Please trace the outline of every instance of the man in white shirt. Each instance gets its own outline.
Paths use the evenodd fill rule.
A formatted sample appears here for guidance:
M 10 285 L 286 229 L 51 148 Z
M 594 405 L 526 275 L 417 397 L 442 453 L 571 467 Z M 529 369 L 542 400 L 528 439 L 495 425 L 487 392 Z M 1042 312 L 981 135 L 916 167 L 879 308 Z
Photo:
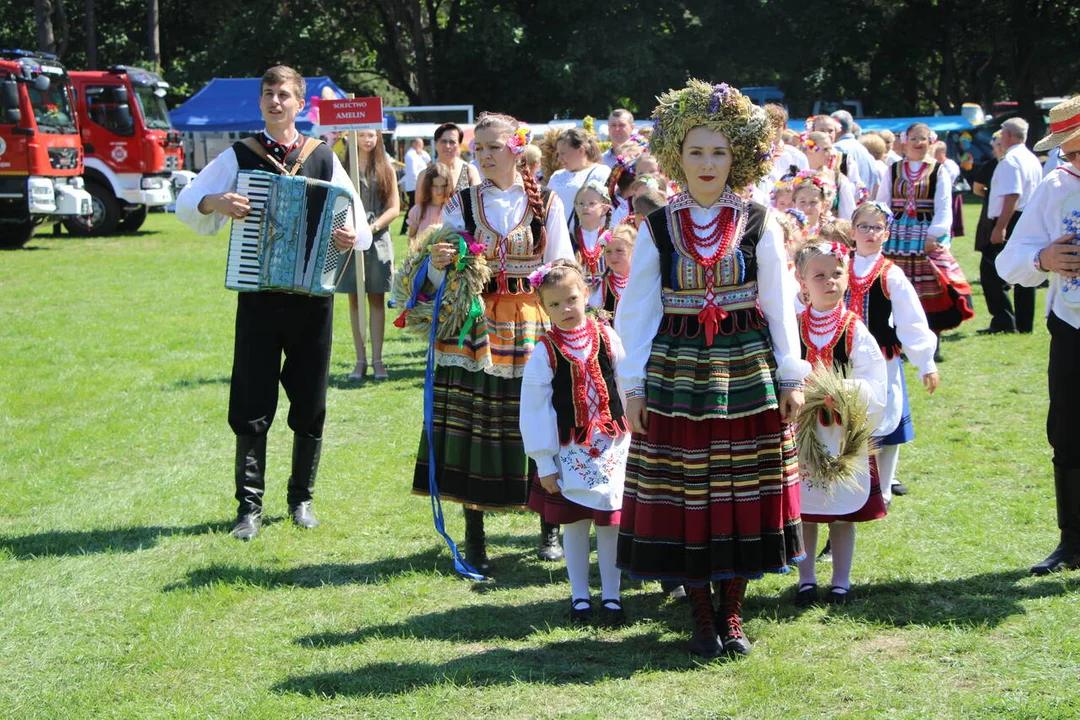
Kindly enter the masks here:
M 608 134 L 611 145 L 602 155 L 601 160 L 608 168 L 613 168 L 617 163 L 617 150 L 628 140 L 634 132 L 634 117 L 627 109 L 618 108 L 611 113 L 608 120 Z
M 996 262 L 1000 275 L 1009 282 L 1035 287 L 1050 279 L 1046 301 L 1050 342 L 1048 370 L 1049 406 L 1046 428 L 1048 440 L 1052 448 L 1058 526 L 1061 532 L 1059 545 L 1047 559 L 1032 567 L 1031 574 L 1040 575 L 1080 568 L 1080 444 L 1076 441 L 1080 433 L 1080 374 L 1076 370 L 1080 355 L 1080 298 L 1074 283 L 1080 276 L 1080 249 L 1075 244 L 1080 194 L 1080 95 L 1050 110 L 1050 134 L 1034 146 L 1037 151 L 1061 147 L 1063 164 L 1048 175 L 1028 200 L 1025 211 Z
M 417 181 L 420 174 L 431 162 L 431 156 L 425 151 L 423 140 L 419 138 L 412 138 L 409 149 L 405 154 L 405 167 L 403 181 L 408 200 L 408 205 L 406 209 L 406 214 L 415 204 Z M 407 235 L 407 228 L 404 222 L 401 229 L 401 235 Z
M 1016 284 L 1013 288 L 1013 304 L 1009 301 L 1007 285 L 996 272 L 995 262 L 1036 188 L 1042 179 L 1042 167 L 1037 158 L 1025 145 L 1028 129 L 1028 123 L 1020 118 L 1012 118 L 1003 123 L 1000 139 L 1004 154 L 992 176 L 986 217 L 993 223 L 989 244 L 982 251 L 980 278 L 991 319 L 990 326 L 978 332 L 985 334 L 1016 331 L 1029 334 L 1033 329 L 1035 297 L 1035 289 Z
M 847 110 L 839 110 L 831 114 L 832 119 L 838 123 L 840 128 L 839 135 L 834 141 L 834 145 L 845 151 L 858 167 L 858 177 L 864 187 L 871 188 L 876 184 L 877 173 L 874 158 L 856 137 L 854 133 L 855 124 L 852 116 Z
M 321 452 L 333 322 L 333 298 L 264 290 L 238 293 L 228 419 L 236 438 L 235 492 L 238 508 L 231 535 L 244 541 L 254 538 L 261 528 L 265 473 L 267 435 L 276 413 L 279 381 L 290 400 L 288 423 L 293 432 L 292 471 L 288 484 L 288 509 L 294 525 L 307 529 L 319 525 L 312 510 L 312 494 Z M 296 115 L 304 108 L 305 80 L 296 70 L 278 65 L 265 72 L 261 85 L 260 106 L 266 129 L 256 138 L 237 142 L 210 162 L 177 196 L 176 217 L 201 235 L 214 235 L 230 220 L 241 220 L 252 211 L 249 199 L 236 192 L 239 170 L 260 170 L 281 174 L 294 171 L 300 176 L 327 181 L 353 195 L 352 216 L 345 226 L 333 231 L 333 242 L 339 251 L 368 248 L 372 239 L 363 207 L 344 168 L 326 144 L 300 135 L 295 126 Z

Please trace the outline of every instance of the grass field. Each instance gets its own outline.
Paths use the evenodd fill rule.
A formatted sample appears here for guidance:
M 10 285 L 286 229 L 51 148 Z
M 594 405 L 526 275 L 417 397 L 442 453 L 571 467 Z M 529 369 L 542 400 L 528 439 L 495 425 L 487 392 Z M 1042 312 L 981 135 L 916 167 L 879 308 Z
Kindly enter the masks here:
M 987 323 L 981 295 L 976 319 L 945 338 L 941 389 L 929 398 L 909 376 L 918 439 L 901 452 L 900 474 L 912 493 L 895 501 L 886 520 L 861 526 L 853 576 L 857 600 L 846 608 L 794 608 L 794 576 L 772 577 L 750 584 L 746 628 L 756 648 L 747 660 L 700 665 L 686 652 L 690 613 L 665 599 L 655 584 L 627 583 L 625 599 L 632 625 L 617 631 L 571 628 L 566 619 L 568 588 L 563 568 L 534 560 L 536 516 L 508 513 L 488 519 L 496 581 L 475 584 L 457 578 L 432 524 L 428 501 L 408 494 L 422 411 L 423 344 L 390 327 L 386 357 L 392 380 L 348 383 L 353 360 L 345 304 L 339 301 L 323 461 L 315 497 L 322 528 L 302 533 L 284 519 L 289 442 L 285 397 L 270 439 L 266 530 L 251 544 L 231 540 L 233 440 L 225 419 L 235 296 L 221 287 L 227 240 L 194 236 L 169 215 L 152 215 L 139 234 L 106 239 L 35 238 L 25 250 L 0 253 L 0 658 L 0 716 L 11 718 L 457 717 L 740 718 L 1061 718 L 1080 717 L 1080 573 L 1033 579 L 1026 570 L 1057 543 L 1045 427 L 1047 332 L 1039 321 L 1032 336 L 975 336 Z M 972 282 L 978 275 L 969 232 L 953 248 Z M 451 534 L 464 535 L 460 511 L 446 507 Z

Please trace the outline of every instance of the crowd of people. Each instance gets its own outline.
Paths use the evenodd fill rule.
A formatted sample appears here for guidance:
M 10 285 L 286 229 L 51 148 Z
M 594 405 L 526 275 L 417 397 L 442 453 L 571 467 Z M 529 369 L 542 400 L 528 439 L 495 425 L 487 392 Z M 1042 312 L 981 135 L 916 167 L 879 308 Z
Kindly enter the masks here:
M 899 446 L 914 439 L 903 362 L 911 362 L 928 393 L 938 388 L 939 335 L 973 317 L 970 288 L 948 247 L 958 227 L 952 186 L 960 179 L 929 127 L 917 122 L 900 134 L 861 133 L 847 112 L 809 119 L 805 134 L 792 133 L 782 106 L 757 107 L 732 86 L 693 81 L 660 97 L 650 133 L 636 131 L 632 114 L 620 108 L 608 118 L 612 144 L 605 152 L 587 129 L 570 129 L 536 144 L 527 125 L 505 114 L 482 113 L 469 149 L 476 165 L 462 161 L 462 130 L 449 122 L 435 131 L 436 163 L 414 142 L 406 157 L 409 250 L 392 277 L 377 247 L 397 212 L 396 185 L 381 168 L 378 138 L 360 143 L 361 185 L 352 224 L 334 232 L 338 248 L 363 250 L 373 324 L 390 291 L 400 327 L 420 329 L 432 342 L 412 492 L 462 504 L 465 516 L 464 571 L 475 578 L 499 574 L 486 553 L 485 512 L 530 509 L 540 516 L 539 557 L 567 564 L 572 620 L 614 626 L 627 622 L 620 595 L 621 575 L 659 582 L 691 606 L 691 650 L 706 658 L 750 653 L 741 613 L 748 580 L 798 568 L 795 604 L 850 603 L 857 523 L 884 518 L 894 495 L 905 491 L 896 476 Z M 1066 439 L 1073 422 L 1066 406 L 1080 387 L 1070 366 L 1080 329 L 1080 254 L 1072 245 L 1080 220 L 1080 98 L 1055 111 L 1043 149 L 1061 146 L 1063 163 L 1045 180 L 1025 145 L 1026 124 L 1011 120 L 1002 131 L 998 168 L 978 176 L 974 190 L 985 197 L 982 283 L 995 271 L 1000 294 L 988 298 L 992 332 L 1032 331 L 1027 298 L 1009 306 L 1004 283 L 1035 287 L 1050 275 L 1050 440 L 1053 444 L 1061 545 L 1033 574 L 1080 567 L 1080 461 Z M 289 423 L 298 437 L 288 495 L 294 522 L 312 528 L 311 496 L 325 407 L 331 300 L 260 291 L 239 296 L 230 419 L 236 435 L 237 538 L 253 538 L 261 520 L 266 431 L 272 421 L 279 378 L 293 402 Z M 178 216 L 196 229 L 209 233 L 249 211 L 234 187 L 238 167 L 288 171 L 306 143 L 292 123 L 304 97 L 303 78 L 287 68 L 272 68 L 264 78 L 261 104 L 267 127 L 255 149 L 239 144 L 211 163 L 179 197 Z M 317 147 L 302 171 L 342 185 L 342 165 Z M 818 534 L 827 527 L 832 570 L 827 592 L 817 589 Z M 589 535 L 594 527 L 602 594 L 595 607 L 589 585 Z M 382 336 L 372 325 L 372 352 L 380 376 Z M 356 375 L 365 371 L 364 343 L 358 341 Z

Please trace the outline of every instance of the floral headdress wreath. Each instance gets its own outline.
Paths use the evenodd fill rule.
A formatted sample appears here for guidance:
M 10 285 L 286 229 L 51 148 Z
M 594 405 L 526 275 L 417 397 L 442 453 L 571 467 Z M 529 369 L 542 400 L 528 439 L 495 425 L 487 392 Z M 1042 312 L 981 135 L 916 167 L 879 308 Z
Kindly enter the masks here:
M 886 203 L 878 201 L 868 201 L 863 204 L 874 208 L 885 216 L 887 226 L 891 227 L 894 219 L 892 211 Z
M 846 244 L 839 242 L 830 242 L 828 243 L 819 243 L 814 246 L 821 254 L 833 256 L 840 264 L 846 266 L 850 258 L 850 249 Z
M 928 137 L 928 143 L 932 145 L 938 140 L 938 135 L 934 130 L 930 129 Z M 901 132 L 899 138 L 901 143 L 907 143 L 908 134 L 906 130 Z
M 822 191 L 823 195 L 828 195 L 835 191 L 833 184 L 829 181 L 818 174 L 817 171 L 809 170 L 801 170 L 795 176 L 792 181 L 793 190 L 797 190 L 802 186 L 808 184 L 812 184 Z
M 801 229 L 806 229 L 809 223 L 807 215 L 793 206 L 792 208 L 787 208 L 784 212 L 793 218 L 799 225 Z
M 800 134 L 800 140 L 804 147 L 808 150 L 815 150 L 817 147 L 817 142 L 809 137 L 809 132 L 805 132 Z
M 607 181 L 606 192 L 602 194 L 606 195 L 609 203 L 614 199 L 618 201 L 616 194 L 617 183 L 624 174 L 629 174 L 631 177 L 636 179 L 636 159 L 631 159 L 623 155 L 616 156 L 616 163 L 612 168 Z
M 609 186 L 595 179 L 590 179 L 583 185 L 579 191 L 590 190 L 600 195 L 603 200 L 609 204 L 612 202 L 612 196 L 609 190 Z
M 690 79 L 684 88 L 668 91 L 658 98 L 659 103 L 651 115 L 655 129 L 649 144 L 650 153 L 656 157 L 665 174 L 684 186 L 687 180 L 681 165 L 682 143 L 687 133 L 698 126 L 723 134 L 730 141 L 733 157 L 728 183 L 732 188 L 739 188 L 754 185 L 771 169 L 773 129 L 764 110 L 756 106 L 737 89 L 723 83 L 714 85 L 698 79 Z

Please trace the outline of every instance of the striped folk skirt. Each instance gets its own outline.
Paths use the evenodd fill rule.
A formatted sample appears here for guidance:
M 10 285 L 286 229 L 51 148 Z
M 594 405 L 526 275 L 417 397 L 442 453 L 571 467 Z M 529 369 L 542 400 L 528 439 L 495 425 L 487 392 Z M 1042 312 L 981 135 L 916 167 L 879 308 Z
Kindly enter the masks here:
M 436 482 L 442 499 L 462 503 L 473 509 L 494 510 L 526 509 L 529 499 L 531 462 L 525 454 L 519 427 L 521 378 L 538 336 L 547 329 L 547 320 L 534 293 L 504 295 L 484 294 L 485 318 L 474 326 L 460 349 L 456 342 L 437 342 L 434 379 L 433 438 Z M 425 430 L 421 435 L 411 492 L 420 495 L 429 495 L 429 439 Z
M 934 252 L 926 253 L 925 243 L 931 222 L 927 219 L 922 220 L 902 216 L 896 219 L 889 238 L 883 246 L 883 254 L 901 269 L 913 285 L 925 310 L 930 328 L 937 334 L 958 327 L 961 323 L 974 317 L 971 288 L 955 258 L 947 248 L 939 246 Z
M 800 525 L 800 484 L 793 431 L 781 422 L 776 402 L 767 327 L 756 325 L 731 326 L 731 333 L 718 335 L 709 346 L 693 324 L 663 322 L 654 343 L 647 370 L 648 432 L 633 435 L 627 468 L 617 558 L 618 565 L 636 578 L 670 580 L 696 585 L 732 577 L 757 578 L 768 572 L 782 573 L 804 557 Z

